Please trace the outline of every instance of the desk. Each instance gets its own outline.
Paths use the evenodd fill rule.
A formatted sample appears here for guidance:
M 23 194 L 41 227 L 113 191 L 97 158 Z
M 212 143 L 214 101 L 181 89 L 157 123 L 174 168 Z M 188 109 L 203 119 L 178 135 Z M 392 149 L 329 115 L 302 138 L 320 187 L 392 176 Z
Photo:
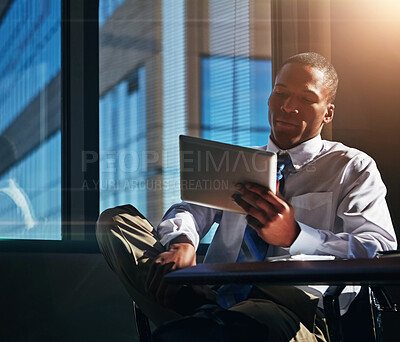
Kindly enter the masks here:
M 340 313 L 338 296 L 345 285 L 371 285 L 400 284 L 400 255 L 371 259 L 327 260 L 303 261 L 282 261 L 266 262 L 232 263 L 201 264 L 196 266 L 172 272 L 165 276 L 165 280 L 172 283 L 192 285 L 201 284 L 208 284 L 247 283 L 251 284 L 262 283 L 272 285 L 340 285 L 329 288 L 324 297 L 324 307 L 331 340 L 342 342 L 343 338 L 341 323 L 339 319 Z M 373 317 L 375 325 L 379 322 L 377 338 L 382 335 L 381 318 Z M 382 298 L 386 299 L 386 295 Z
M 201 284 L 250 283 L 265 283 L 277 285 L 316 285 L 320 284 L 331 285 L 367 285 L 400 284 L 400 256 L 393 256 L 374 259 L 365 259 L 302 261 L 248 262 L 250 263 L 226 263 L 202 264 L 188 268 L 172 272 L 165 276 L 165 280 L 171 283 L 192 285 Z

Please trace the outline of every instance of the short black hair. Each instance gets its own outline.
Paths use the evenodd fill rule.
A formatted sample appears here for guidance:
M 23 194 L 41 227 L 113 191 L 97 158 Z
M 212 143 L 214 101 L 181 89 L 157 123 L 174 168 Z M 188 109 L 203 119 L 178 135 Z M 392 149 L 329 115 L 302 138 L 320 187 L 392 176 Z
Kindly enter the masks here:
M 294 55 L 285 60 L 282 65 L 281 68 L 286 64 L 295 63 L 306 65 L 317 69 L 324 74 L 325 81 L 330 93 L 329 101 L 332 103 L 335 101 L 338 85 L 338 76 L 336 71 L 331 62 L 321 55 L 317 53 L 313 52 L 307 52 Z

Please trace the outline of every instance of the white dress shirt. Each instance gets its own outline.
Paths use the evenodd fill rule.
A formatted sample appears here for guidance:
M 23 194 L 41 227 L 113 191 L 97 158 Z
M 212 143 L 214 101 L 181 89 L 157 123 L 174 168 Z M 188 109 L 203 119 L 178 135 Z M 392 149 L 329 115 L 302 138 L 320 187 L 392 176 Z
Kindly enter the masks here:
M 291 254 L 332 255 L 339 258 L 373 257 L 377 251 L 395 249 L 397 245 L 395 233 L 385 199 L 386 189 L 376 165 L 372 158 L 362 152 L 339 143 L 326 141 L 318 136 L 286 151 L 290 155 L 293 165 L 285 169 L 285 198 L 295 209 L 295 217 L 302 231 L 289 249 L 270 245 L 267 257 Z M 185 234 L 197 247 L 202 237 L 204 237 L 217 218 L 220 223 L 203 262 L 235 262 L 239 252 L 245 228 L 247 223 L 243 215 L 183 202 L 170 207 L 157 228 L 161 243 L 165 245 L 178 235 Z M 340 303 L 342 314 L 346 311 L 357 292 L 356 288 L 346 288 L 346 294 L 341 296 Z M 260 148 L 277 153 L 281 151 L 270 139 L 267 146 Z M 326 287 L 314 286 L 306 290 L 320 296 Z

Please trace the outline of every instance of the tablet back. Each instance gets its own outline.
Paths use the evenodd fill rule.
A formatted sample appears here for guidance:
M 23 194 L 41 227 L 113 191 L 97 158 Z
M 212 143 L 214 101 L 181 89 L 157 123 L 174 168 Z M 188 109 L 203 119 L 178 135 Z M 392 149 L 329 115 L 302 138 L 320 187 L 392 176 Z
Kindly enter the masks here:
M 242 208 L 237 205 L 232 199 L 232 195 L 236 192 L 235 188 L 235 184 L 240 183 L 253 182 L 266 186 L 276 193 L 276 168 L 277 158 L 275 153 L 202 139 L 200 138 L 180 135 L 180 177 L 181 199 L 187 202 L 203 205 L 214 208 L 245 214 Z

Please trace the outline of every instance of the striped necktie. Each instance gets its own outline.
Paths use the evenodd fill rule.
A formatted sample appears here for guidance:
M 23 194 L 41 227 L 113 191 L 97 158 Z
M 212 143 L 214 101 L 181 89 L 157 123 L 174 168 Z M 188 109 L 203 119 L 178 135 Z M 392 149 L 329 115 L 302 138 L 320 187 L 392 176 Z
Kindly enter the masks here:
M 267 254 L 269 244 L 260 238 L 254 229 L 247 225 L 244 234 L 238 257 L 236 261 L 237 262 L 263 261 Z M 224 285 L 219 288 L 217 294 L 217 301 L 223 308 L 227 309 L 236 304 L 247 299 L 253 285 L 242 285 L 230 284 L 228 285 Z M 281 194 L 283 194 L 284 188 L 284 181 L 285 181 L 283 172 L 284 168 L 291 164 L 291 160 L 289 154 L 286 153 L 278 154 L 277 169 L 277 178 L 280 182 L 279 190 Z
M 240 252 L 238 257 L 237 262 L 250 261 L 263 261 L 266 256 L 268 248 L 268 243 L 267 243 L 259 237 L 255 230 L 248 225 L 245 230 Z M 291 164 L 291 160 L 289 154 L 285 152 L 278 154 L 277 167 L 277 178 L 280 182 L 279 189 L 280 193 L 283 194 L 285 181 L 284 172 L 283 172 L 286 167 Z
M 286 167 L 291 164 L 291 159 L 288 153 L 284 152 L 280 152 L 279 154 L 278 152 L 277 165 L 277 180 L 279 180 L 279 193 L 283 195 L 284 193 L 285 177 L 283 172 Z

